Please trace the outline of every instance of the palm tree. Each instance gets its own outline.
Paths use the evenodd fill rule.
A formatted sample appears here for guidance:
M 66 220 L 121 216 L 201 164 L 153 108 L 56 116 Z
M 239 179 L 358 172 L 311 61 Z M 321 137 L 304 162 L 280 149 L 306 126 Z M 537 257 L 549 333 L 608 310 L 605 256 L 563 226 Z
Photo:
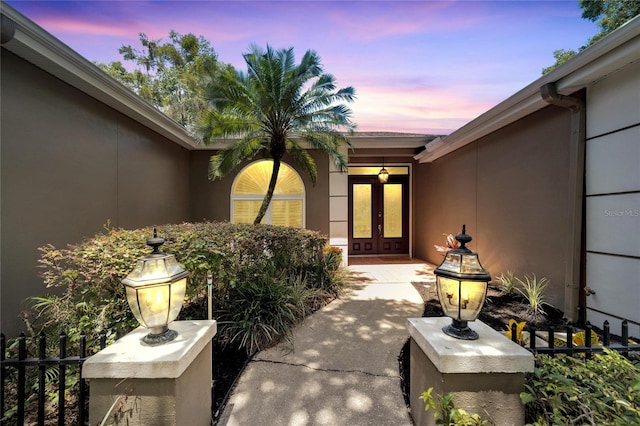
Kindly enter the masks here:
M 351 110 L 341 102 L 352 102 L 355 98 L 355 90 L 351 87 L 336 90 L 334 75 L 324 73 L 319 57 L 314 50 L 307 51 L 299 64 L 295 64 L 293 48 L 276 50 L 267 45 L 266 51 L 253 44 L 249 52 L 243 55 L 247 65 L 247 73 L 232 70 L 211 81 L 207 88 L 207 98 L 212 108 L 204 114 L 200 128 L 200 135 L 205 145 L 217 138 L 238 138 L 237 142 L 225 148 L 209 159 L 209 179 L 214 180 L 223 177 L 243 162 L 261 153 L 273 159 L 273 168 L 269 186 L 254 224 L 261 222 L 272 199 L 282 158 L 287 152 L 315 184 L 317 172 L 314 160 L 303 147 L 302 143 L 326 153 L 340 171 L 346 171 L 348 158 L 339 150 L 341 146 L 352 146 L 340 129 L 353 132 L 355 124 L 350 121 Z

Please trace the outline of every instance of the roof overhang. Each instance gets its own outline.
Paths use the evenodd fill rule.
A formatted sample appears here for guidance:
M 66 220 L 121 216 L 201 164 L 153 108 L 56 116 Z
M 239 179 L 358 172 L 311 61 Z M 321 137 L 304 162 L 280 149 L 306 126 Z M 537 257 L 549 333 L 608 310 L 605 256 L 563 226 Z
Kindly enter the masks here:
M 543 108 L 549 105 L 541 97 L 540 88 L 549 83 L 554 83 L 559 94 L 568 95 L 589 86 L 628 65 L 640 61 L 640 16 L 630 21 L 598 42 L 582 51 L 573 58 L 527 86 L 507 99 L 444 138 L 430 142 L 425 146 L 425 150 L 413 157 L 421 163 L 429 163 Z
M 187 149 L 194 149 L 198 144 L 183 127 L 162 113 L 96 66 L 7 4 L 2 2 L 2 14 L 13 22 L 15 30 L 12 38 L 2 44 L 2 48 L 7 50 L 33 64 L 92 97 L 137 121 L 152 130 Z
M 439 136 L 422 134 L 416 134 L 388 132 L 364 132 L 360 133 L 356 132 L 346 136 L 352 145 L 354 149 L 416 149 L 424 146 Z M 225 140 L 214 140 L 207 145 L 199 145 L 193 148 L 197 150 L 218 150 L 230 145 L 238 139 L 230 138 Z M 303 143 L 301 145 L 307 149 L 312 147 Z

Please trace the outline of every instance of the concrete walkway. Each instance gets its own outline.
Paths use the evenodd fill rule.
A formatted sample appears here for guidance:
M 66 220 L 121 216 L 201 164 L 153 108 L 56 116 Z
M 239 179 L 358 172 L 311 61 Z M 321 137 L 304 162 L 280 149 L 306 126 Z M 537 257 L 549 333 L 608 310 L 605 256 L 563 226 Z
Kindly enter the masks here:
M 399 426 L 412 424 L 400 388 L 400 379 L 397 359 L 402 346 L 408 337 L 406 318 L 422 316 L 423 301 L 411 283 L 419 281 L 423 285 L 433 285 L 432 267 L 422 263 L 408 263 L 398 264 L 350 266 L 351 283 L 343 296 L 309 317 L 293 331 L 293 349 L 285 344 L 260 352 L 244 371 L 219 421 L 219 425 L 333 425 L 390 425 Z

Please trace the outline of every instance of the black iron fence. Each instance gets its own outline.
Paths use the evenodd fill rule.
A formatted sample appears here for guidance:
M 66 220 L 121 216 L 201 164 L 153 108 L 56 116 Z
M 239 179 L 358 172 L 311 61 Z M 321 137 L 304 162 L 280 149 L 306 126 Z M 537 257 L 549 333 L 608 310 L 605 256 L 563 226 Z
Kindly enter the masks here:
M 583 354 L 588 359 L 595 353 L 602 352 L 604 347 L 618 352 L 627 357 L 630 352 L 640 352 L 640 344 L 629 339 L 628 322 L 623 320 L 621 326 L 621 336 L 613 338 L 610 332 L 610 325 L 608 321 L 604 322 L 601 334 L 602 340 L 597 333 L 592 333 L 594 328 L 591 324 L 587 323 L 584 329 L 578 331 L 572 326 L 567 326 L 565 331 L 544 330 L 540 331 L 533 326 L 529 326 L 524 330 L 529 332 L 529 344 L 523 344 L 521 333 L 517 333 L 517 325 L 512 323 L 511 332 L 511 337 L 514 342 L 522 344 L 525 348 L 534 353 L 539 353 L 553 356 L 557 354 L 566 354 L 570 355 Z M 540 346 L 537 341 L 537 337 L 542 339 L 546 343 Z M 596 336 L 597 342 L 593 337 Z
M 37 425 L 44 425 L 46 420 L 47 388 L 47 382 L 52 380 L 57 384 L 49 387 L 50 391 L 57 388 L 55 399 L 57 399 L 57 425 L 67 425 L 73 423 L 83 426 L 88 422 L 87 395 L 87 387 L 85 381 L 82 377 L 82 366 L 87 357 L 86 335 L 82 332 L 79 338 L 78 356 L 67 356 L 67 334 L 63 332 L 59 337 L 57 356 L 47 356 L 47 345 L 46 336 L 42 333 L 37 339 L 37 356 L 28 354 L 27 347 L 27 338 L 23 332 L 16 340 L 17 350 L 17 357 L 7 359 L 7 342 L 4 334 L 0 334 L 0 423 L 22 425 L 27 421 L 26 414 L 31 414 L 29 421 L 37 421 Z M 72 422 L 65 418 L 67 411 L 65 395 L 68 380 L 67 376 L 68 368 L 78 368 L 77 420 Z M 101 333 L 99 340 L 99 348 L 103 350 L 106 345 L 106 333 Z M 26 413 L 26 409 L 33 410 L 33 405 L 37 405 L 37 413 Z

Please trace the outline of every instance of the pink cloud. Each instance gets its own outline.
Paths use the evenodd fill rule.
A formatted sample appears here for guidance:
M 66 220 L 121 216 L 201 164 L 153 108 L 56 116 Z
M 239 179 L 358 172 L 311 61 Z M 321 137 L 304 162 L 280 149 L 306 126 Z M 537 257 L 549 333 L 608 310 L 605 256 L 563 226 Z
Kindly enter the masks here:
M 39 20 L 39 25 L 45 28 L 50 32 L 62 33 L 81 34 L 85 36 L 103 36 L 118 37 L 127 36 L 130 32 L 130 27 L 121 24 L 117 25 L 110 24 L 108 25 L 100 23 L 74 20 L 74 19 L 55 17 L 46 17 Z
M 367 41 L 397 35 L 405 35 L 425 33 L 434 33 L 446 31 L 453 31 L 476 26 L 486 18 L 479 14 L 469 14 L 463 15 L 456 11 L 457 5 L 452 2 L 402 2 L 401 4 L 385 3 L 377 7 L 376 3 L 366 2 L 354 4 L 365 6 L 358 10 L 359 19 L 353 19 L 353 10 L 346 11 L 342 9 L 333 11 L 328 16 L 328 20 L 337 27 L 339 32 L 343 32 L 353 39 Z M 468 8 L 470 3 L 466 3 L 463 7 Z

